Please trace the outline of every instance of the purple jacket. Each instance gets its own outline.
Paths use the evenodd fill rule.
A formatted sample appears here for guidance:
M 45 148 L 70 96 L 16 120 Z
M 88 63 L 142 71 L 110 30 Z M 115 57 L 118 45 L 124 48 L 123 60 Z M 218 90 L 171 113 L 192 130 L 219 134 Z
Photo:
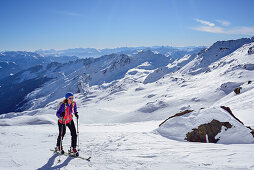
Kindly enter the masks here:
M 63 103 L 60 107 L 56 114 L 56 115 L 59 119 L 61 116 L 59 115 L 63 112 L 65 112 L 65 103 Z M 67 102 L 67 107 L 70 107 L 69 111 L 70 113 L 68 114 L 71 114 L 72 106 L 72 104 L 69 105 Z M 74 106 L 74 113 L 78 112 L 77 111 L 77 109 L 76 102 L 73 103 L 75 103 Z

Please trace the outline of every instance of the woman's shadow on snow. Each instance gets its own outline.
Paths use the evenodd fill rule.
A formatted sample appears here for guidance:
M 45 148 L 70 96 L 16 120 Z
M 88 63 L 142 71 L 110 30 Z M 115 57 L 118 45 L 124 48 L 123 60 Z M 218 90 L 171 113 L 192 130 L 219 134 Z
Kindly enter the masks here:
M 74 158 L 70 157 L 67 157 L 67 159 L 65 159 L 65 161 L 61 163 L 61 162 L 54 166 L 53 165 L 55 161 L 55 159 L 59 156 L 58 154 L 54 154 L 48 161 L 47 163 L 40 168 L 38 168 L 38 170 L 42 170 L 55 169 L 60 169 L 68 165 L 68 163 Z

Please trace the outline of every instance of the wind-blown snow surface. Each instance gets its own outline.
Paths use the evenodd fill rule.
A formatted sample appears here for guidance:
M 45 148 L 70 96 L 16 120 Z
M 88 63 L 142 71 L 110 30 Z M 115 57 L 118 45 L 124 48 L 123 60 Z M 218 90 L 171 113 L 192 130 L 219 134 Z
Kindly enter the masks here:
M 58 155 L 53 154 L 49 149 L 54 147 L 57 134 L 57 129 L 56 125 L 46 125 L 24 126 L 1 127 L 0 132 L 1 143 L 0 148 L 0 169 L 39 169 L 43 170 L 52 169 L 126 169 L 193 169 L 203 170 L 201 169 L 224 169 L 228 170 L 247 169 L 254 169 L 254 160 L 253 155 L 254 149 L 253 144 L 247 144 L 243 145 L 237 144 L 228 145 L 216 144 L 208 144 L 181 142 L 165 138 L 153 132 L 159 123 L 158 121 L 153 121 L 149 122 L 132 123 L 116 124 L 82 124 L 80 127 L 80 155 L 93 157 L 90 162 L 81 159 L 69 158 L 65 156 L 60 156 L 61 162 L 58 164 Z M 66 151 L 70 142 L 70 136 L 68 131 L 65 137 L 63 144 Z
M 210 144 L 192 143 L 183 141 L 182 131 L 178 131 L 177 138 L 167 135 L 162 136 L 157 130 L 159 124 L 168 117 L 186 109 L 194 109 L 196 114 L 202 107 L 204 111 L 215 110 L 215 115 L 224 112 L 219 109 L 221 105 L 230 107 L 235 116 L 239 118 L 245 125 L 254 127 L 254 117 L 253 112 L 254 104 L 254 68 L 254 54 L 249 50 L 254 46 L 254 42 L 242 46 L 231 53 L 205 66 L 205 71 L 195 75 L 183 74 L 183 68 L 198 56 L 187 56 L 176 61 L 170 61 L 160 55 L 166 63 L 159 63 L 154 60 L 155 55 L 148 51 L 147 54 L 151 53 L 151 58 L 144 59 L 141 52 L 134 62 L 130 61 L 123 65 L 119 64 L 119 61 L 129 61 L 126 55 L 117 55 L 114 61 L 106 62 L 102 60 L 97 66 L 104 63 L 106 67 L 106 74 L 101 73 L 100 69 L 105 67 L 88 68 L 90 72 L 100 77 L 89 82 L 89 77 L 82 76 L 84 72 L 78 67 L 79 63 L 74 63 L 79 69 L 66 75 L 59 75 L 65 78 L 49 83 L 30 94 L 31 105 L 36 106 L 41 103 L 46 106 L 42 108 L 36 107 L 20 113 L 16 112 L 0 115 L 0 169 L 48 169 L 52 168 L 81 169 L 202 169 L 254 169 L 253 149 L 254 145 L 248 135 L 249 141 L 230 142 L 229 137 L 225 137 L 221 143 L 242 143 L 240 144 Z M 58 157 L 49 151 L 56 145 L 57 129 L 55 113 L 57 105 L 63 98 L 47 102 L 48 97 L 44 94 L 51 94 L 59 95 L 61 88 L 65 90 L 76 88 L 78 84 L 80 92 L 75 94 L 75 100 L 77 104 L 80 117 L 80 129 L 81 155 L 92 156 L 91 162 L 61 156 L 62 163 L 57 164 Z M 64 141 L 64 148 L 67 149 L 70 143 L 70 135 L 68 129 Z M 238 86 L 242 87 L 240 94 L 236 95 L 233 91 Z M 112 80 L 117 74 L 113 71 L 119 73 L 117 79 Z M 224 115 L 223 119 L 230 119 Z M 57 83 L 61 83 L 58 89 Z M 202 120 L 208 120 L 207 116 Z M 192 122 L 197 125 L 198 121 Z

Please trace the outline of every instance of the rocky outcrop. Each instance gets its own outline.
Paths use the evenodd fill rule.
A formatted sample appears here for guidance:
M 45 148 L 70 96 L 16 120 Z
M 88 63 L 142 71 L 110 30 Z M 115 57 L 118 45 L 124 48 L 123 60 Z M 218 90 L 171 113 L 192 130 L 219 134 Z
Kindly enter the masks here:
M 254 47 L 253 46 L 249 48 L 248 51 L 248 55 L 254 54 Z
M 254 143 L 254 130 L 250 127 L 246 127 L 239 119 L 235 117 L 230 108 L 225 106 L 219 107 L 214 107 L 199 109 L 198 111 L 190 110 L 186 110 L 169 117 L 158 126 L 160 127 L 156 130 L 163 136 L 174 140 L 194 142 L 213 143 L 235 144 L 238 143 Z
M 227 129 L 232 127 L 232 125 L 228 122 L 221 122 L 217 120 L 213 119 L 210 123 L 203 124 L 199 126 L 198 127 L 197 129 L 193 129 L 193 131 L 186 134 L 186 136 L 185 140 L 189 141 L 190 142 L 198 142 L 211 143 L 215 143 L 220 139 L 217 139 L 215 138 L 217 134 L 221 132 L 222 126 L 223 126 Z
M 236 94 L 240 94 L 240 89 L 241 91 L 242 87 L 238 87 L 234 89 L 234 91 Z
M 242 121 L 241 121 L 236 117 L 235 117 L 230 108 L 225 106 L 221 106 L 221 108 L 225 110 L 235 119 L 239 122 L 244 125 Z
M 250 126 L 246 126 L 247 128 L 251 130 L 251 132 L 250 132 L 254 138 L 254 128 L 253 130 Z
M 222 132 L 221 131 L 223 125 L 226 129 L 233 127 L 232 126 L 229 122 L 221 122 L 217 120 L 213 119 L 210 123 L 200 125 L 199 127 L 192 130 L 194 131 L 186 133 L 186 137 L 185 140 L 192 142 L 198 142 L 211 143 L 215 143 L 220 139 L 216 139 L 215 137 L 218 133 Z M 221 108 L 227 111 L 233 118 L 239 122 L 244 125 L 242 121 L 241 121 L 236 117 L 235 117 L 230 108 L 225 106 L 221 106 Z M 248 128 L 253 131 L 251 133 L 254 137 L 254 130 L 249 127 L 246 128 Z

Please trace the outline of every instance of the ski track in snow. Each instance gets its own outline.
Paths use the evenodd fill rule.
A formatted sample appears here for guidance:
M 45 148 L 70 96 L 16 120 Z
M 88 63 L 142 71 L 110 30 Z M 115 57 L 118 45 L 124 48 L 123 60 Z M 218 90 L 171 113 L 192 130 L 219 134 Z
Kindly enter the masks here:
M 0 169 L 38 169 L 42 170 L 51 169 L 139 169 L 226 169 L 254 169 L 254 160 L 253 156 L 254 150 L 253 144 L 231 144 L 233 145 L 195 143 L 183 142 L 168 139 L 159 135 L 153 130 L 156 129 L 160 121 L 148 121 L 150 122 L 130 123 L 102 124 L 81 124 L 80 128 L 80 143 L 81 147 L 80 156 L 92 156 L 90 162 L 80 159 L 67 157 L 63 155 L 60 156 L 61 162 L 58 162 L 59 156 L 49 151 L 55 147 L 58 129 L 56 125 L 13 126 L 11 127 L 1 127 L 0 132 L 0 136 L 1 140 L 0 144 Z M 65 152 L 68 148 L 70 143 L 70 133 L 68 129 L 63 142 Z

